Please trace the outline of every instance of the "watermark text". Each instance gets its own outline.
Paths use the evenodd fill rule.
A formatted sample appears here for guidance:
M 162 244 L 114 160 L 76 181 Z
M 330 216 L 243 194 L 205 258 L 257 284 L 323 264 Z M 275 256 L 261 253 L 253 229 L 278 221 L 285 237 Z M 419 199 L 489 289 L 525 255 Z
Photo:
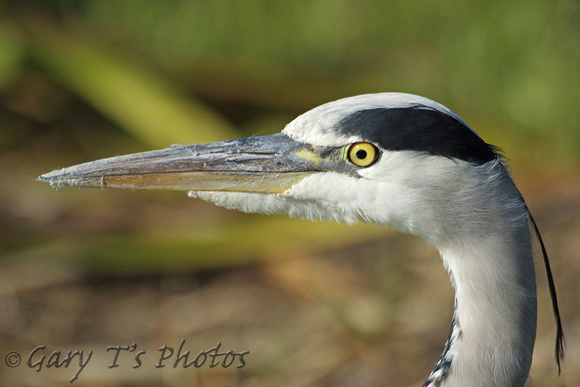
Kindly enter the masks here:
M 236 352 L 232 350 L 223 350 L 220 341 L 213 347 L 199 351 L 193 351 L 187 348 L 185 339 L 182 339 L 179 345 L 175 348 L 166 344 L 162 345 L 155 353 L 149 353 L 145 350 L 139 349 L 137 344 L 107 346 L 104 351 L 110 359 L 109 369 L 120 367 L 121 362 L 126 365 L 127 360 L 132 363 L 131 368 L 136 369 L 148 365 L 159 369 L 164 367 L 183 368 L 193 367 L 197 368 L 206 367 L 212 368 L 220 366 L 224 368 L 234 367 L 240 369 L 246 366 L 246 360 L 245 356 L 249 354 L 247 350 Z M 4 364 L 10 368 L 25 367 L 40 373 L 43 369 L 58 368 L 71 369 L 74 373 L 69 381 L 71 383 L 78 379 L 81 373 L 89 364 L 94 354 L 94 350 L 50 350 L 44 345 L 38 345 L 31 350 L 22 354 L 16 351 L 8 351 L 4 357 Z

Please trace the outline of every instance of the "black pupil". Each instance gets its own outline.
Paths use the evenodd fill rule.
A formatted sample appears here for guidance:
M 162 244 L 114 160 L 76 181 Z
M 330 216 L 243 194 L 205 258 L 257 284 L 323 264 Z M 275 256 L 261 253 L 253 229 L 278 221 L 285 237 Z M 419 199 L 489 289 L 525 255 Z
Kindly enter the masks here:
M 356 157 L 361 160 L 366 158 L 367 156 L 367 152 L 364 150 L 358 150 L 356 153 Z

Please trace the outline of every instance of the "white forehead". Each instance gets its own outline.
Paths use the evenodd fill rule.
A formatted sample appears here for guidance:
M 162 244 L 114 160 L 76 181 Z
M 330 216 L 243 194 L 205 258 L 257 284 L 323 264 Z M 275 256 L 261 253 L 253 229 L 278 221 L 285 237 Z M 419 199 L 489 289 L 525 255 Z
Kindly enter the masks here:
M 440 111 L 453 117 L 468 126 L 454 112 L 442 105 L 430 99 L 416 95 L 403 93 L 388 92 L 388 93 L 365 94 L 341 99 L 321 105 L 299 116 L 287 125 L 282 132 L 297 141 L 304 142 L 319 146 L 340 146 L 363 139 L 355 135 L 345 135 L 336 131 L 336 126 L 339 122 L 357 111 L 378 108 L 399 108 L 424 107 Z

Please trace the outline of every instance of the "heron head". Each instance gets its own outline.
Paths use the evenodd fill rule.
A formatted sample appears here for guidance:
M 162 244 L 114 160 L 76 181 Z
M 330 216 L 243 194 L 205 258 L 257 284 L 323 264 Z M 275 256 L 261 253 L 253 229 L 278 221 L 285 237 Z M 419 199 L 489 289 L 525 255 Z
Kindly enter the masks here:
M 487 163 L 497 157 L 492 149 L 454 113 L 441 105 L 425 98 L 402 93 L 381 93 L 357 96 L 327 103 L 305 113 L 287 125 L 282 133 L 215 143 L 176 147 L 95 161 L 51 172 L 38 178 L 56 187 L 71 186 L 80 187 L 187 190 L 191 196 L 222 206 L 247 212 L 272 214 L 287 213 L 294 216 L 329 219 L 351 223 L 362 221 L 384 224 L 413 233 L 423 217 L 441 202 L 447 201 L 446 192 L 456 189 L 463 183 L 456 173 L 463 173 L 460 165 L 478 165 Z

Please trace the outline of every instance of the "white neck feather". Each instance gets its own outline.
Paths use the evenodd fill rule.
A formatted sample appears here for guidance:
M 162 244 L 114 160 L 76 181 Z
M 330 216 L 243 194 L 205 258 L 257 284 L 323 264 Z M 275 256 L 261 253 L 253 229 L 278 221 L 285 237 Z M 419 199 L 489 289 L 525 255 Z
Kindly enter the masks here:
M 436 244 L 456 292 L 454 319 L 449 341 L 439 361 L 425 386 L 524 386 L 529 374 L 536 332 L 536 284 L 530 232 L 525 206 L 515 186 L 503 168 L 498 164 L 493 168 L 501 168 L 493 185 L 487 180 L 485 186 L 479 187 L 480 192 L 467 195 L 478 208 L 473 211 L 473 220 L 448 226 L 455 236 Z M 468 210 L 452 196 L 448 200 L 463 211 Z
M 526 382 L 531 364 L 536 330 L 536 293 L 533 260 L 530 243 L 523 242 L 531 238 L 527 224 L 515 228 L 499 224 L 496 235 L 475 236 L 468 246 L 456 245 L 441 249 L 441 255 L 456 291 L 455 319 L 449 344 L 437 367 L 449 366 L 447 376 L 434 371 L 431 380 L 436 381 L 440 375 L 442 383 L 431 385 L 452 386 L 523 386 Z

